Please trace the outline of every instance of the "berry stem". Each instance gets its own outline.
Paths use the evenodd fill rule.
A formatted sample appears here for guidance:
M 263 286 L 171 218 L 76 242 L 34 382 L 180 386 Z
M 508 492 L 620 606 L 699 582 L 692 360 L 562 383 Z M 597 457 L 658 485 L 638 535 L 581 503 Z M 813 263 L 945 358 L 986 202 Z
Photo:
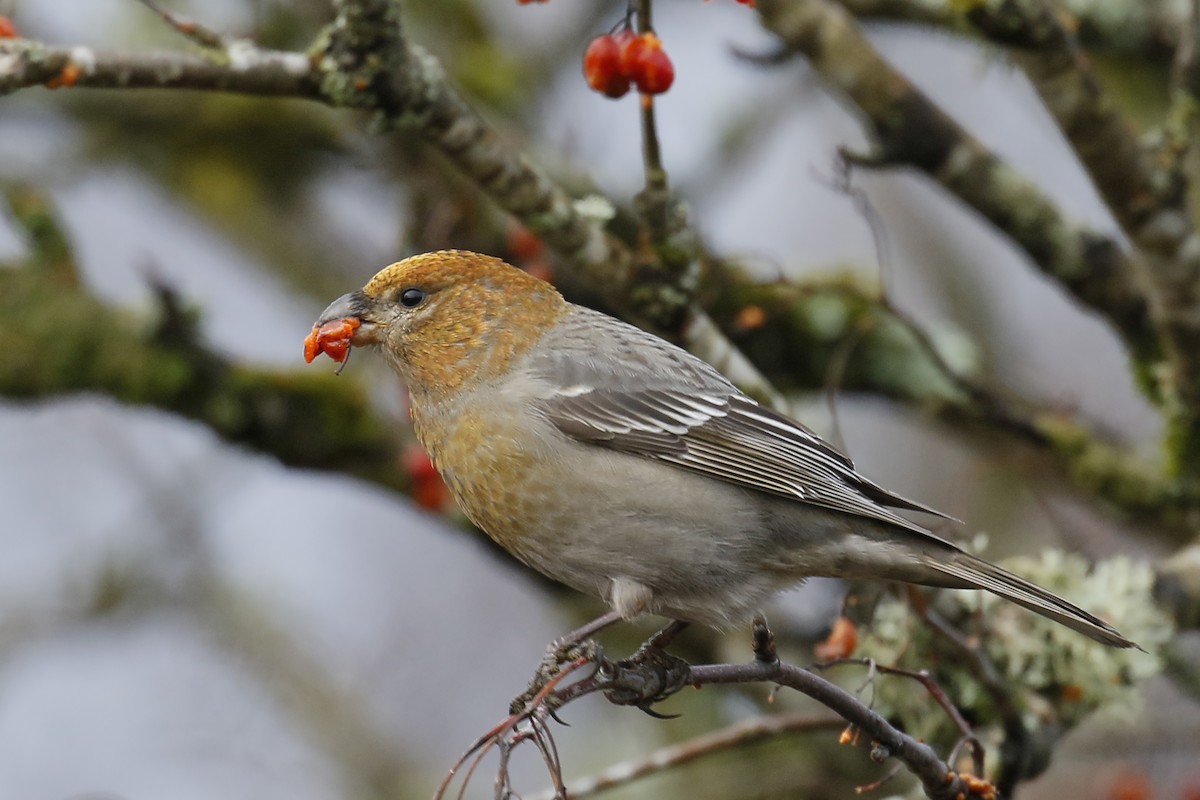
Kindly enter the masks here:
M 643 148 L 643 158 L 647 191 L 651 193 L 666 193 L 668 189 L 668 175 L 662 163 L 661 151 L 657 133 L 654 100 L 653 95 L 641 94 L 639 98 Z M 632 0 L 631 6 L 636 2 L 637 33 L 653 33 L 652 20 L 652 0 Z

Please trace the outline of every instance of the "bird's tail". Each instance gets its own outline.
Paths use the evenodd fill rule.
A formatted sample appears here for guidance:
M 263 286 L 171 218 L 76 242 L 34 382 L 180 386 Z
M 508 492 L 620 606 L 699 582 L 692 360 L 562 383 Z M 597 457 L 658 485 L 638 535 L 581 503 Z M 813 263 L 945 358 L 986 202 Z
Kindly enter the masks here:
M 944 558 L 930 559 L 928 565 L 932 572 L 945 577 L 945 584 L 938 580 L 920 581 L 929 584 L 984 589 L 1064 625 L 1106 645 L 1122 648 L 1137 647 L 1135 643 L 1126 638 L 1109 624 L 1049 591 L 1004 569 L 962 551 L 956 551 Z

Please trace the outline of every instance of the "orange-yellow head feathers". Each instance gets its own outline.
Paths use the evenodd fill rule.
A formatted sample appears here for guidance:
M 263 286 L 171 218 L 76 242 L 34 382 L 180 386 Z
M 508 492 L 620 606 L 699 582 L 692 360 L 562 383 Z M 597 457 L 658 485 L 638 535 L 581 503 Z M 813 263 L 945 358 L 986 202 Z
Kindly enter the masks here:
M 341 318 L 358 318 L 362 324 L 354 332 L 350 342 L 355 345 L 379 345 L 418 401 L 433 401 L 481 386 L 506 374 L 513 362 L 537 342 L 543 332 L 569 310 L 566 302 L 553 287 L 499 259 L 471 252 L 450 250 L 417 255 L 383 268 L 359 291 L 341 297 L 325 310 L 318 324 Z

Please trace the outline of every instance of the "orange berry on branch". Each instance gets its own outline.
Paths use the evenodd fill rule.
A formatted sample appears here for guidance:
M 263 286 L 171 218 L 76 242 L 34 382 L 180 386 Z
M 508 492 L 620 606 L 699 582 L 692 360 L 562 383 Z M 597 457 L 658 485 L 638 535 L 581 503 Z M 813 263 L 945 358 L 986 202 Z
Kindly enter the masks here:
M 19 35 L 12 21 L 6 16 L 0 15 L 0 38 L 19 38 Z

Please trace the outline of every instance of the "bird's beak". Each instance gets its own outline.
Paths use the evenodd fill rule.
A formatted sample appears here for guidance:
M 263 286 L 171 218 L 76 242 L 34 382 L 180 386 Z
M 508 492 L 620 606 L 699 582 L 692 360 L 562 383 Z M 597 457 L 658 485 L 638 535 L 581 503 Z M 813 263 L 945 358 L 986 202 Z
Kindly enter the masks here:
M 377 343 L 377 338 L 381 328 L 376 324 L 373 313 L 374 305 L 373 301 L 361 291 L 356 291 L 345 294 L 334 301 L 321 313 L 316 323 L 318 327 L 335 320 L 354 319 L 359 322 L 350 339 L 350 343 L 356 346 L 362 346 Z

